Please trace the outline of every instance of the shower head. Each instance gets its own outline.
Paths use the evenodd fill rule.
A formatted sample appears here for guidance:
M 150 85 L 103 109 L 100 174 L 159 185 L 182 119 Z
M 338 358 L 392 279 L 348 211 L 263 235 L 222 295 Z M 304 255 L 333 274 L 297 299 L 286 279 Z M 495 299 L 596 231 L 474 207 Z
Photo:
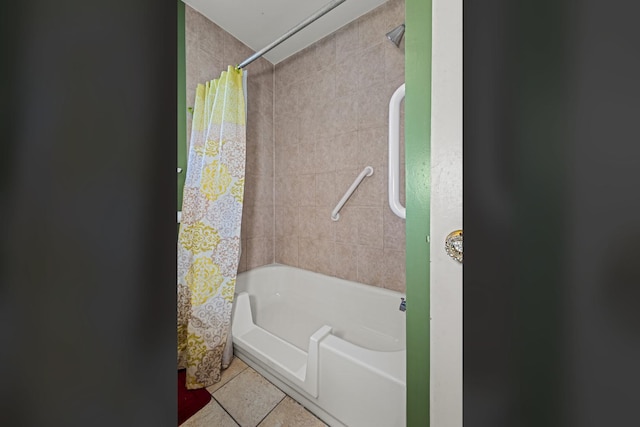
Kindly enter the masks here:
M 403 37 L 405 30 L 405 24 L 403 23 L 391 31 L 386 34 L 386 36 L 390 41 L 396 45 L 398 48 Z

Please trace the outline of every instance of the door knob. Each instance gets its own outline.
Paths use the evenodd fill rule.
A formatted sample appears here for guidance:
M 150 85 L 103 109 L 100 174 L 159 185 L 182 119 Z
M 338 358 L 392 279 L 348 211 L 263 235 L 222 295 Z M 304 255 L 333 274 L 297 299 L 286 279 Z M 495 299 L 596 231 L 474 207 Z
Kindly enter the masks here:
M 456 260 L 461 263 L 463 262 L 463 230 L 455 230 L 448 234 L 445 240 L 445 249 L 447 254 L 452 258 Z

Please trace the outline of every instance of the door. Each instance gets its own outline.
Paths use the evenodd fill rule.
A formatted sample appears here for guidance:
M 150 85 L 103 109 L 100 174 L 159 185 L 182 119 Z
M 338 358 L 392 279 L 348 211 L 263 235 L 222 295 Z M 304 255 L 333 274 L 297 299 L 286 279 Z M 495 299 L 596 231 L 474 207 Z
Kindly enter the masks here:
M 405 99 L 407 224 L 407 418 L 409 427 L 417 426 L 462 427 L 462 265 L 445 253 L 445 239 L 450 232 L 462 228 L 462 0 L 406 0 L 406 95 Z
M 453 231 L 463 229 L 462 200 L 462 165 L 463 161 L 462 142 L 462 0 L 433 0 L 431 131 L 431 164 L 430 283 L 431 342 L 430 349 L 430 425 L 440 427 L 462 427 L 462 264 L 448 255 L 445 249 L 445 239 Z

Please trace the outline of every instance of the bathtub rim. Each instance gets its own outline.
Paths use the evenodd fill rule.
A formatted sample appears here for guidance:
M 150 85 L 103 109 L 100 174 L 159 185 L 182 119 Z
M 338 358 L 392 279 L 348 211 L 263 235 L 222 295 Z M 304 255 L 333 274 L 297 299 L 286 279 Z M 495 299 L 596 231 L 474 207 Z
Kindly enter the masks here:
M 348 285 L 376 294 L 385 295 L 391 297 L 406 298 L 406 292 L 400 292 L 382 287 L 371 285 L 342 278 L 312 271 L 303 269 L 301 268 L 278 263 L 271 263 L 238 273 L 237 277 L 245 277 L 253 272 L 256 274 L 264 270 L 279 269 L 289 269 L 314 276 L 315 277 L 325 277 L 348 284 Z M 237 285 L 238 278 L 236 279 L 236 287 Z
M 310 292 L 317 292 L 329 288 L 329 294 L 343 291 L 345 295 L 337 295 L 340 299 L 351 302 L 349 298 L 361 292 L 365 294 L 364 298 L 369 298 L 375 303 L 380 300 L 396 300 L 400 311 L 401 302 L 406 299 L 406 295 L 397 291 L 340 278 L 287 265 L 276 263 L 272 263 L 243 272 L 238 275 L 241 286 L 236 285 L 234 293 L 234 305 L 239 294 L 243 292 L 249 293 L 252 301 L 251 306 L 254 316 L 258 315 L 254 309 L 254 302 L 269 298 L 274 294 L 285 292 L 300 295 L 300 286 L 296 285 L 296 279 L 302 279 L 303 286 L 309 286 Z M 353 341 L 343 335 L 345 326 L 334 328 L 332 335 L 364 351 L 388 353 L 406 352 L 406 311 L 398 316 L 403 316 L 401 332 L 388 334 L 380 330 L 383 334 L 399 341 L 398 343 L 384 343 L 379 347 L 360 340 Z M 276 282 L 263 287 L 259 280 L 264 273 L 266 280 Z M 255 324 L 275 335 L 281 337 L 278 333 L 267 328 L 256 322 Z M 304 347 L 298 346 L 302 351 L 307 351 Z M 358 322 L 365 327 L 366 323 Z M 330 283 L 322 283 L 326 280 Z M 364 316 L 370 316 L 367 312 Z M 391 321 L 396 323 L 397 319 Z M 369 313 L 376 313 L 374 310 Z M 304 339 L 306 344 L 306 335 Z

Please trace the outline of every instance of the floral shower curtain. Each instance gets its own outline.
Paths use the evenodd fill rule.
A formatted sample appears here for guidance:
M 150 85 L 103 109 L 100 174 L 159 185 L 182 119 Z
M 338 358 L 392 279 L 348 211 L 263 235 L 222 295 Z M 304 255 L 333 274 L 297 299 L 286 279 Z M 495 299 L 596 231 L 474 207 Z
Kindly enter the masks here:
M 223 351 L 230 331 L 231 313 L 239 256 L 246 155 L 245 101 L 242 84 L 242 71 L 230 65 L 220 78 L 197 86 L 188 159 L 187 174 L 183 195 L 182 217 L 178 237 L 178 323 L 178 369 L 186 369 L 186 388 L 193 389 L 205 387 L 220 381 Z

